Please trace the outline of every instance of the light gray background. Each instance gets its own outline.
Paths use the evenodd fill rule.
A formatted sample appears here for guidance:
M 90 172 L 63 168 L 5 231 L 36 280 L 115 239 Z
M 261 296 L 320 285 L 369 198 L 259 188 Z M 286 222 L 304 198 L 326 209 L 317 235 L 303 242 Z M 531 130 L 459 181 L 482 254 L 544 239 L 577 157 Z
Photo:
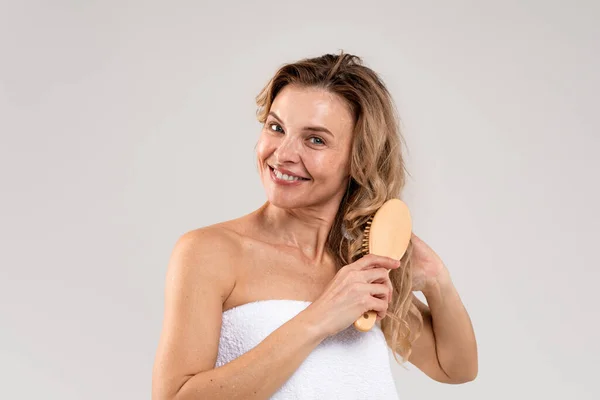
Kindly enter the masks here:
M 312 1 L 294 2 L 20 1 L 0 2 L 0 228 L 2 277 L 0 281 L 0 398 L 17 399 L 150 399 L 151 370 L 162 321 L 164 278 L 168 257 L 177 238 L 187 230 L 243 215 L 260 206 L 265 198 L 254 164 L 253 148 L 261 128 L 255 119 L 254 97 L 281 64 L 342 49 L 360 56 L 384 78 L 397 102 L 408 146 L 407 163 L 412 175 L 404 196 L 413 214 L 415 231 L 442 256 L 471 315 L 479 344 L 480 372 L 475 382 L 456 386 L 437 384 L 411 365 L 393 368 L 401 398 L 492 399 L 598 399 L 598 302 L 599 176 L 600 5 L 594 1 Z

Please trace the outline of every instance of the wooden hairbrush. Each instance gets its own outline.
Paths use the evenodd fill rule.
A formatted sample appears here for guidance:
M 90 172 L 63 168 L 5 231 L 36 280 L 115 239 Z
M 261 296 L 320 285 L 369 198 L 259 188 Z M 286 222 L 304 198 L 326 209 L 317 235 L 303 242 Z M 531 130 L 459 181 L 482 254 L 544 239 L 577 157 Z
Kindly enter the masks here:
M 403 257 L 408 247 L 412 233 L 412 222 L 408 207 L 404 202 L 399 199 L 394 198 L 387 201 L 371 216 L 367 222 L 364 232 L 363 245 L 363 254 L 373 254 L 388 257 L 399 260 Z M 360 331 L 365 332 L 370 330 L 376 322 L 377 313 L 374 311 L 368 311 L 362 315 L 359 319 L 354 322 L 355 328 Z

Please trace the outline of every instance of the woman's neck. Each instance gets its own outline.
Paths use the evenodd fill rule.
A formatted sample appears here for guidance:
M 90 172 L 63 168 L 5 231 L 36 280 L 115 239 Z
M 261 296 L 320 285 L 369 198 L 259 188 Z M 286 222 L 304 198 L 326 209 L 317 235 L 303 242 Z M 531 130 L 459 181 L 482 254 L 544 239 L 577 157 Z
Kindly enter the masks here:
M 309 208 L 285 209 L 277 207 L 267 201 L 257 212 L 262 225 L 269 234 L 278 244 L 295 248 L 301 252 L 312 263 L 321 264 L 327 256 L 327 240 L 340 204 L 332 204 Z

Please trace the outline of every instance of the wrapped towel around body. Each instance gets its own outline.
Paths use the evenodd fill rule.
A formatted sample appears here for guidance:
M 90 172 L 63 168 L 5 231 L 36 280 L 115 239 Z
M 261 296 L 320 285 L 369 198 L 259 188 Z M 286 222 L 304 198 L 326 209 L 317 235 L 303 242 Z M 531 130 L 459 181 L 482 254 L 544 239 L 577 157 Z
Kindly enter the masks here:
M 277 400 L 313 399 L 376 400 L 394 400 L 398 397 L 391 371 L 388 348 L 383 333 L 377 324 L 369 332 L 359 332 L 351 325 L 347 329 L 327 338 L 316 347 L 295 372 L 271 398 Z M 255 301 L 224 311 L 216 368 L 233 360 L 256 346 L 275 330 L 310 305 L 309 301 L 287 300 L 274 300 Z

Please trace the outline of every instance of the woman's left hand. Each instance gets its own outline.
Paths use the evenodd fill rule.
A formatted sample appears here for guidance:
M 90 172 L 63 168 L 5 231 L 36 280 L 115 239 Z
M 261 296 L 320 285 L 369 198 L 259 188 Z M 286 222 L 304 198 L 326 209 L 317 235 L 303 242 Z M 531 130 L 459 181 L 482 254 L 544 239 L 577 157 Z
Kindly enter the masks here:
M 416 235 L 412 232 L 411 239 L 413 246 L 411 257 L 411 261 L 413 272 L 413 291 L 419 291 L 426 292 L 434 288 L 444 281 L 449 280 L 449 275 L 448 271 L 440 257 L 437 255 L 435 251 Z

